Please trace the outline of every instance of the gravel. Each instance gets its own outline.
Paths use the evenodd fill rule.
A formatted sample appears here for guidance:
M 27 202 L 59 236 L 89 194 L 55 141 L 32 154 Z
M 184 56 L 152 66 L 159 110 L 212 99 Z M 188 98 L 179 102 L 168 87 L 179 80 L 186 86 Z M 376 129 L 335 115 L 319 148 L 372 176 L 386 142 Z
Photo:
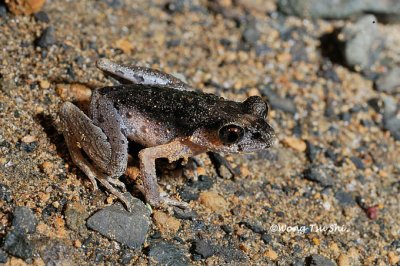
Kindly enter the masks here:
M 136 249 L 141 248 L 145 240 L 150 223 L 150 211 L 140 200 L 132 197 L 126 193 L 128 196 L 133 207 L 131 212 L 126 211 L 122 204 L 118 202 L 97 212 L 87 220 L 87 226 L 91 229 L 96 231 L 108 238 L 114 240 L 131 248 Z

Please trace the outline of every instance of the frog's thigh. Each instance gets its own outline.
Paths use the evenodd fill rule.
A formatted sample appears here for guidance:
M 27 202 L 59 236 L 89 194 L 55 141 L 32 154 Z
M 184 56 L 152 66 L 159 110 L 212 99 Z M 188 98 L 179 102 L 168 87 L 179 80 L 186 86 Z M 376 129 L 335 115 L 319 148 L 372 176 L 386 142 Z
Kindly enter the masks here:
M 88 117 L 76 106 L 69 102 L 65 102 L 62 107 L 60 113 L 60 117 L 63 127 L 63 132 L 74 163 L 75 163 L 90 177 L 94 175 L 93 171 L 90 170 L 91 166 L 87 167 L 91 164 L 82 156 L 80 148 L 82 148 L 88 156 L 94 163 L 97 167 L 104 171 L 107 169 L 111 156 L 111 146 L 107 139 L 107 137 L 100 128 L 93 124 L 92 120 Z
M 103 58 L 97 61 L 97 67 L 103 71 L 111 75 L 116 78 L 123 83 L 128 83 L 150 85 L 162 85 L 171 86 L 177 89 L 188 90 L 194 90 L 190 86 L 172 75 L 156 70 L 150 68 L 135 66 L 123 66 Z
M 188 157 L 194 155 L 194 151 L 189 146 L 184 143 L 180 141 L 174 141 L 168 144 L 147 148 L 142 150 L 139 154 L 141 175 L 142 177 L 143 185 L 142 189 L 148 202 L 153 205 L 158 205 L 160 201 L 160 194 L 158 190 L 157 178 L 156 177 L 155 160 L 158 158 L 167 158 L 171 161 L 175 161 L 183 157 Z
M 105 169 L 105 172 L 112 177 L 120 177 L 125 171 L 127 166 L 128 156 L 128 142 L 127 138 L 123 133 L 124 124 L 121 117 L 118 113 L 118 111 L 107 98 L 103 98 L 95 92 L 91 99 L 93 103 L 90 109 L 91 115 L 93 119 L 93 123 L 99 127 L 107 138 L 107 140 L 110 146 L 110 156 Z

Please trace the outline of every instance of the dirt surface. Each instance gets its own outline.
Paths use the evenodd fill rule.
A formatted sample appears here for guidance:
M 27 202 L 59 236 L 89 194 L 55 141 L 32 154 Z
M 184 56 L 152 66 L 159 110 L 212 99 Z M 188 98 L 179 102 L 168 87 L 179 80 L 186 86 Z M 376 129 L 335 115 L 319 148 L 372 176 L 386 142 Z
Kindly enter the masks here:
M 274 1 L 160 1 L 99 0 L 95 1 L 47 1 L 40 12 L 29 16 L 13 15 L 0 3 L 0 237 L 0 262 L 12 265 L 26 263 L 58 265 L 128 264 L 210 265 L 352 265 L 398 265 L 400 260 L 400 145 L 395 126 L 385 124 L 385 114 L 398 112 L 400 96 L 397 92 L 380 92 L 374 84 L 377 78 L 400 64 L 400 25 L 374 23 L 383 41 L 382 51 L 368 70 L 358 72 L 346 66 L 331 38 L 336 30 L 354 22 L 347 20 L 308 20 L 280 14 Z M 261 95 L 270 102 L 269 120 L 277 134 L 277 143 L 270 150 L 252 154 L 224 156 L 238 173 L 233 179 L 225 167 L 216 167 L 205 154 L 198 157 L 202 164 L 195 169 L 201 176 L 196 180 L 182 176 L 182 167 L 160 164 L 159 186 L 170 196 L 188 202 L 192 211 L 188 214 L 173 208 L 152 210 L 150 226 L 144 244 L 136 248 L 108 238 L 87 227 L 86 220 L 96 212 L 118 201 L 103 189 L 93 192 L 90 182 L 72 162 L 60 131 L 57 111 L 64 100 L 80 100 L 83 106 L 92 88 L 113 84 L 95 66 L 96 59 L 103 57 L 122 63 L 152 67 L 173 74 L 199 89 L 239 101 L 251 95 Z M 121 178 L 134 196 L 144 200 L 134 185 L 138 171 L 133 147 L 132 162 L 126 175 Z

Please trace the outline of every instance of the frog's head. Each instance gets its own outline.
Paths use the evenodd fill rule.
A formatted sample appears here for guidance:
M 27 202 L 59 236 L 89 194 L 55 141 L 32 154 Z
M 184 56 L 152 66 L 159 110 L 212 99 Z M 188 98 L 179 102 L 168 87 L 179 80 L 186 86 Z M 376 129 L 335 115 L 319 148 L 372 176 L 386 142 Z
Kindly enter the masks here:
M 230 153 L 245 152 L 250 152 L 265 149 L 271 147 L 275 139 L 274 129 L 268 124 L 266 120 L 268 112 L 268 105 L 258 96 L 251 96 L 241 103 L 238 103 L 239 112 L 233 111 L 232 115 L 228 115 L 228 119 L 224 119 L 215 125 L 205 128 L 198 129 L 193 136 L 192 141 L 200 146 L 207 147 L 211 150 L 218 152 L 226 152 Z

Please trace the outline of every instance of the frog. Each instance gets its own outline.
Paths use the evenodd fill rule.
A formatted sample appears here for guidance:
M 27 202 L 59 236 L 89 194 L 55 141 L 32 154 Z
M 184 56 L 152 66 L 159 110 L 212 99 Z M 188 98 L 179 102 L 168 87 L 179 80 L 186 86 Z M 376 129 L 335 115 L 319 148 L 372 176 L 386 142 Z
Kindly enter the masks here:
M 147 203 L 156 208 L 163 204 L 181 206 L 186 206 L 185 203 L 170 198 L 159 191 L 156 172 L 155 161 L 160 158 L 166 158 L 171 162 L 195 156 L 205 152 L 232 153 L 247 153 L 270 148 L 275 140 L 275 131 L 267 121 L 269 106 L 260 96 L 251 96 L 242 102 L 226 99 L 220 96 L 198 90 L 172 75 L 155 69 L 132 65 L 119 64 L 105 58 L 97 60 L 96 66 L 106 75 L 120 82 L 116 85 L 93 89 L 87 114 L 71 102 L 67 101 L 62 104 L 59 114 L 63 135 L 73 163 L 90 179 L 94 190 L 98 189 L 97 181 L 110 193 L 114 195 L 130 210 L 130 202 L 124 194 L 125 184 L 118 179 L 126 172 L 128 161 L 128 143 L 132 141 L 144 147 L 138 154 L 139 164 L 139 181 L 136 185 Z

